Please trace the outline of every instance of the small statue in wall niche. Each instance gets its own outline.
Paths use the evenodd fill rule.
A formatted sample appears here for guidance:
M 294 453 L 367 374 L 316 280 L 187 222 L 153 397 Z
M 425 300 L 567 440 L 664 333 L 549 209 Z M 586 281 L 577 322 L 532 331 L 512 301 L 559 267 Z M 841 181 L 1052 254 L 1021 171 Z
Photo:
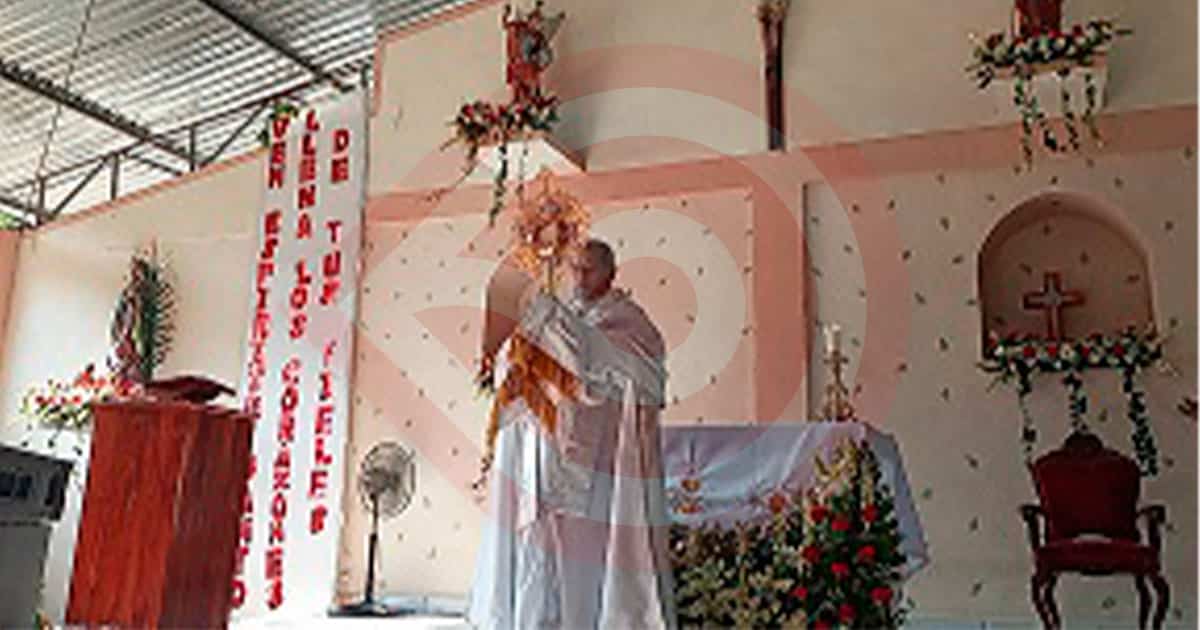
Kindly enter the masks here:
M 542 96 L 541 76 L 553 61 L 553 51 L 550 44 L 566 16 L 563 12 L 550 16 L 542 14 L 543 1 L 538 0 L 530 12 L 524 13 L 507 3 L 503 12 L 502 23 L 506 33 L 506 50 L 507 54 L 506 79 L 512 93 L 512 103 L 517 104 L 535 104 Z
M 1034 37 L 1046 33 L 1057 32 L 1061 30 L 1063 0 L 1015 0 L 1013 15 L 1013 33 L 1018 38 Z

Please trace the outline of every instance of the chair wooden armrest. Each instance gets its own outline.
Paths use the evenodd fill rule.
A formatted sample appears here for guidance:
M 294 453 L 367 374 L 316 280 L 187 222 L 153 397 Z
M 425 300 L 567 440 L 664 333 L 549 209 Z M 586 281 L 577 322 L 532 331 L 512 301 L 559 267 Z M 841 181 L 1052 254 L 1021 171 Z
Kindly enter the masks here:
M 1166 521 L 1167 512 L 1165 506 L 1161 504 L 1146 505 L 1137 511 L 1136 518 L 1145 518 L 1146 522 L 1147 540 L 1147 544 L 1157 552 L 1161 550 L 1161 535 L 1160 528 Z
M 1029 504 L 1024 504 L 1019 507 L 1019 511 L 1026 525 L 1028 535 L 1031 548 L 1035 551 L 1040 548 L 1042 543 L 1040 527 L 1038 516 L 1045 518 L 1045 513 L 1039 505 Z

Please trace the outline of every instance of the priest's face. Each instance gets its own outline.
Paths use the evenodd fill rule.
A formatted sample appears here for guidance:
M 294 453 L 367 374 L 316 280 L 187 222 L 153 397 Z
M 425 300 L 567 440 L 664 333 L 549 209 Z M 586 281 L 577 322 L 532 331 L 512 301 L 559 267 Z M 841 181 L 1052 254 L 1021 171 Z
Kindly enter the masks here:
M 598 248 L 593 246 L 587 246 L 574 262 L 573 269 L 577 293 L 586 300 L 595 300 L 606 294 L 611 288 L 615 271 Z

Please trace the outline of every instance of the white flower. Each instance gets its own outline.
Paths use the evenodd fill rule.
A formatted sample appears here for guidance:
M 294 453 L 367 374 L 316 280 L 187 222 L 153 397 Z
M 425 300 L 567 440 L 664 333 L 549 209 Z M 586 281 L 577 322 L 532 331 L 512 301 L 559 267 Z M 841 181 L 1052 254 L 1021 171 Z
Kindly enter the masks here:
M 1065 360 L 1070 361 L 1074 359 L 1076 355 L 1076 353 L 1072 345 L 1067 344 L 1062 346 L 1060 350 L 1060 354 L 1061 358 Z

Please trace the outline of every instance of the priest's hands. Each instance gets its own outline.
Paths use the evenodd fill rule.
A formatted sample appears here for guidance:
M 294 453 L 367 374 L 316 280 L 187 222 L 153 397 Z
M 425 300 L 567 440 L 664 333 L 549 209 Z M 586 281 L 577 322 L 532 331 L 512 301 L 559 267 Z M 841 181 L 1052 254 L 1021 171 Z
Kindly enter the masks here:
M 479 366 L 474 380 L 477 390 L 481 393 L 491 394 L 495 392 L 494 371 L 494 356 L 485 353 L 479 361 Z

